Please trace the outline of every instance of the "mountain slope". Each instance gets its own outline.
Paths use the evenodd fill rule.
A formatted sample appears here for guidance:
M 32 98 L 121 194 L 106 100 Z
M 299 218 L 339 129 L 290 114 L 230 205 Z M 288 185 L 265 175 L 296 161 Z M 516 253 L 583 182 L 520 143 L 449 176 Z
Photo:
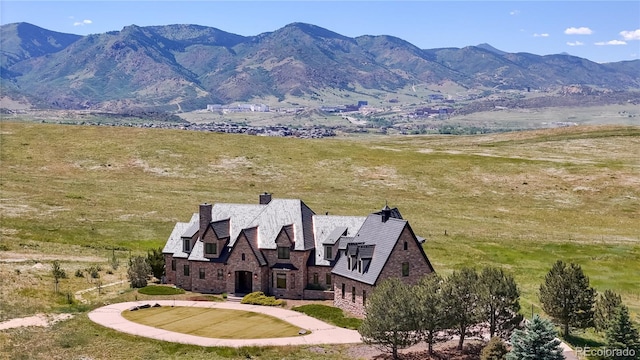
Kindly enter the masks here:
M 640 89 L 640 60 L 608 64 L 599 64 L 570 55 L 554 55 L 542 56 L 524 53 L 505 53 L 486 44 L 461 48 L 421 49 L 401 39 L 385 35 L 350 38 L 311 24 L 293 23 L 275 31 L 247 37 L 230 33 L 214 28 L 195 25 L 176 25 L 141 27 L 132 25 L 117 31 L 84 36 L 56 33 L 29 24 L 21 23 L 2 26 L 2 88 L 4 96 L 28 98 L 38 107 L 70 108 L 87 108 L 117 111 L 135 108 L 162 110 L 190 110 L 204 107 L 209 103 L 228 103 L 270 97 L 281 98 L 307 95 L 316 96 L 326 89 L 352 91 L 363 89 L 392 92 L 413 83 L 434 84 L 450 82 L 466 88 L 495 89 L 553 88 L 564 85 L 579 84 L 614 90 Z

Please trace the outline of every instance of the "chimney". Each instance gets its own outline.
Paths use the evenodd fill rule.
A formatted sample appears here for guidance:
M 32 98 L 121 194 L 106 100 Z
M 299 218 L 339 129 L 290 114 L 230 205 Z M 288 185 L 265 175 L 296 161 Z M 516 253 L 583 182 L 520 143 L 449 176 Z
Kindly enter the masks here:
M 212 204 L 204 203 L 199 206 L 199 236 L 202 240 L 205 231 L 211 222 L 212 218 Z
M 391 214 L 391 210 L 386 203 L 385 205 L 381 212 L 382 218 L 382 222 L 385 222 L 390 218 Z
M 271 202 L 272 198 L 271 194 L 266 192 L 264 194 L 260 194 L 259 199 L 259 204 L 264 205 L 268 204 Z

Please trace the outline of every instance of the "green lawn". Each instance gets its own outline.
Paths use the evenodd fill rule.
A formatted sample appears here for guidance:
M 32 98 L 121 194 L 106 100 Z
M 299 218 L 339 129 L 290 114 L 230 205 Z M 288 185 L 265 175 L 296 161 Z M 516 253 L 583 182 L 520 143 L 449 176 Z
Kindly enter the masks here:
M 148 285 L 148 286 L 138 289 L 139 293 L 147 295 L 172 295 L 183 294 L 186 292 L 182 289 L 166 286 Z
M 137 311 L 126 311 L 121 314 L 127 319 L 142 324 L 176 332 L 205 337 L 227 339 L 251 339 L 289 337 L 298 336 L 299 328 L 277 318 L 253 312 L 215 308 L 211 309 L 188 307 L 160 307 L 156 308 L 141 309 Z
M 309 304 L 307 305 L 293 307 L 292 310 L 297 311 L 339 327 L 357 330 L 362 323 L 361 319 L 345 316 L 345 315 L 342 309 L 330 306 L 318 304 Z

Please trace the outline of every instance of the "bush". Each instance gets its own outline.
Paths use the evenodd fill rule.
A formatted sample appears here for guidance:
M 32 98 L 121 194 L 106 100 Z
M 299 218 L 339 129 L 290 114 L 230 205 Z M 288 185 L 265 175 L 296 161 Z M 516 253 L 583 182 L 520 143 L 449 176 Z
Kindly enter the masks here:
M 482 350 L 480 360 L 504 360 L 508 351 L 503 341 L 498 337 L 493 337 L 489 342 Z
M 75 277 L 83 278 L 84 276 L 84 274 L 82 270 L 78 269 L 77 269 L 75 273 Z
M 309 283 L 311 284 L 307 284 L 306 289 L 309 290 L 318 290 L 322 291 L 326 290 L 325 286 L 324 286 L 320 284 L 315 284 Z
M 296 307 L 293 307 L 292 310 L 301 312 L 307 315 L 329 323 L 339 327 L 350 329 L 358 329 L 362 322 L 360 318 L 346 317 L 342 309 L 330 306 L 318 304 L 310 304 Z
M 147 295 L 171 295 L 184 294 L 185 292 L 183 289 L 166 286 L 161 286 L 149 285 L 138 290 L 139 293 Z
M 242 304 L 249 304 L 267 306 L 282 306 L 286 305 L 286 301 L 279 299 L 274 298 L 276 297 L 271 296 L 267 296 L 262 292 L 254 292 L 249 294 L 245 295 L 241 301 Z

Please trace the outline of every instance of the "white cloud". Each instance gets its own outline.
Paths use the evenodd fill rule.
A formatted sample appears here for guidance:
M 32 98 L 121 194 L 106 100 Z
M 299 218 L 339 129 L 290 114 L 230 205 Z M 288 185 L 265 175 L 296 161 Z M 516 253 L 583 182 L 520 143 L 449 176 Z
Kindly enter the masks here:
M 612 41 L 604 42 L 597 42 L 593 44 L 600 46 L 609 45 L 624 45 L 628 44 L 624 41 L 616 40 L 610 40 Z
M 590 28 L 586 27 L 574 28 L 576 27 L 570 27 L 565 30 L 564 33 L 568 35 L 589 35 L 593 33 L 593 32 Z
M 566 44 L 570 46 L 581 46 L 585 44 L 579 41 L 575 41 L 577 42 L 567 42 Z
M 635 29 L 637 30 L 628 31 L 624 31 L 620 32 L 620 34 L 624 39 L 625 40 L 640 40 L 640 29 Z
M 551 36 L 547 33 L 545 33 L 537 34 L 539 33 L 535 33 L 534 32 L 533 37 L 548 37 Z
M 512 16 L 516 16 L 520 14 L 520 11 L 518 10 L 514 10 L 509 13 Z
M 92 20 L 84 19 L 86 20 L 75 22 L 74 21 L 73 26 L 82 26 L 92 24 Z

